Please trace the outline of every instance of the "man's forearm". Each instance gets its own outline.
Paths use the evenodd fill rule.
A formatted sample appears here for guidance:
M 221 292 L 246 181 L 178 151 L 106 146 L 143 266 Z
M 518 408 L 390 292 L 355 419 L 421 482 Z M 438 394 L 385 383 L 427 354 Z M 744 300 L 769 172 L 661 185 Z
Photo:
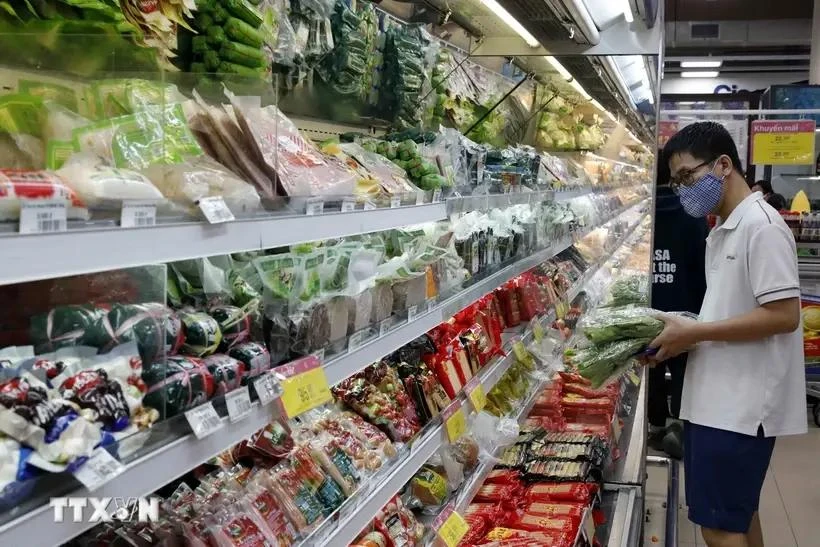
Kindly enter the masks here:
M 724 320 L 699 323 L 694 327 L 694 335 L 697 342 L 713 341 L 722 342 L 739 342 L 759 340 L 775 335 L 794 331 L 799 325 L 800 304 L 798 298 L 794 298 L 766 304 L 739 316 Z

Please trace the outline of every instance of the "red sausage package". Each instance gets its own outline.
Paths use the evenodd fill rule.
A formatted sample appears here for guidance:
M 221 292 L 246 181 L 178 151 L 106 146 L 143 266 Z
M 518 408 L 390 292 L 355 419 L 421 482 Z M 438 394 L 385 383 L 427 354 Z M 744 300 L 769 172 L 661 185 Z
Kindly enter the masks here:
M 574 541 L 574 537 L 567 537 L 559 531 L 549 530 L 534 531 L 501 527 L 496 527 L 487 534 L 483 542 L 479 544 L 482 547 L 502 547 L 531 547 L 537 545 L 543 547 L 571 547 Z
M 586 504 L 590 502 L 592 497 L 597 491 L 597 485 L 592 483 L 570 482 L 563 483 L 538 483 L 531 486 L 526 490 L 526 498 L 531 501 L 575 502 Z

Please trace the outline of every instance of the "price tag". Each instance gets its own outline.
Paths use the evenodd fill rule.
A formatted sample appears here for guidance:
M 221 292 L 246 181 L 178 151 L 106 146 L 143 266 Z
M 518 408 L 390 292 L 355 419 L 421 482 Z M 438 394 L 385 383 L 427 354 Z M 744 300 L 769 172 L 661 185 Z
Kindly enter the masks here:
M 390 328 L 391 320 L 390 318 L 389 318 L 382 321 L 381 322 L 379 328 L 379 337 L 384 336 L 388 333 Z
M 398 196 L 392 196 L 390 200 L 390 208 L 397 208 L 401 206 L 401 198 Z
M 350 198 L 346 198 L 342 201 L 341 212 L 351 212 L 355 210 L 356 205 L 356 201 Z
M 470 381 L 468 381 L 465 387 L 468 397 L 476 412 L 480 412 L 486 405 L 487 401 L 485 392 L 478 376 L 474 376 Z
M 364 210 L 366 211 L 373 210 L 377 208 L 375 204 L 371 201 L 367 200 L 369 201 L 365 201 L 364 206 Z
M 258 396 L 261 405 L 266 405 L 272 402 L 282 393 L 278 382 L 274 377 L 272 373 L 267 373 L 254 380 L 254 387 Z
M 422 205 L 424 202 L 424 198 L 425 196 L 423 191 L 419 191 L 416 196 L 416 205 Z
M 460 438 L 465 433 L 467 425 L 466 422 L 466 416 L 464 412 L 460 401 L 456 401 L 448 407 L 442 411 L 442 415 L 445 425 L 447 436 L 450 442 L 454 442 Z
M 138 201 L 124 201 L 122 206 L 120 222 L 121 227 L 139 227 L 154 226 L 156 223 L 156 204 L 152 202 Z
M 417 317 L 418 313 L 418 307 L 414 305 L 409 307 L 407 313 L 408 317 L 408 321 L 412 321 Z
M 432 197 L 432 201 L 433 203 L 441 201 L 441 189 L 437 189 L 433 191 Z
M 104 448 L 99 448 L 94 451 L 89 459 L 77 470 L 73 473 L 74 477 L 84 485 L 89 491 L 93 491 L 119 475 L 125 470 L 125 466 L 115 458 Z
M 221 196 L 214 196 L 202 198 L 198 201 L 198 206 L 209 223 L 214 224 L 227 222 L 236 220 L 234 216 Z
M 306 204 L 306 215 L 310 216 L 322 214 L 324 210 L 324 201 L 312 201 Z
M 595 524 L 590 511 L 587 511 L 585 515 L 583 528 L 586 535 L 587 541 L 590 545 L 593 542 L 595 534 Z
M 280 399 L 288 418 L 293 418 L 309 410 L 331 401 L 332 397 L 324 370 L 316 357 L 312 355 L 274 369 L 275 373 L 282 376 L 281 384 L 283 392 Z
M 512 346 L 513 351 L 516 357 L 520 361 L 526 361 L 529 359 L 530 355 L 523 342 L 519 337 L 514 342 Z
M 248 387 L 244 386 L 233 390 L 225 394 L 225 401 L 227 408 L 229 417 L 231 422 L 236 422 L 250 415 L 252 406 Z
M 539 344 L 543 341 L 544 335 L 544 329 L 540 321 L 536 320 L 533 326 L 533 332 L 534 340 Z
M 428 312 L 432 311 L 436 304 L 436 300 L 435 298 L 431 298 L 426 300 L 426 308 Z
M 324 362 L 325 354 L 325 350 L 326 349 L 322 348 L 312 353 L 320 362 Z
M 22 200 L 20 207 L 20 216 L 19 231 L 21 234 L 52 233 L 67 231 L 67 203 L 61 200 L 57 201 L 51 200 Z
M 211 402 L 208 402 L 185 412 L 186 418 L 196 437 L 201 439 L 209 435 L 223 427 L 223 423 L 216 411 Z
M 611 424 L 612 434 L 616 444 L 619 442 L 622 431 L 622 425 L 620 420 L 617 415 L 614 415 Z
M 354 333 L 349 337 L 348 348 L 348 352 L 353 352 L 361 346 L 364 335 L 364 331 L 359 331 Z
M 634 370 L 630 370 L 627 372 L 627 376 L 632 383 L 636 386 L 640 384 L 640 379 Z
M 464 519 L 459 513 L 452 511 L 438 530 L 438 535 L 444 542 L 447 547 L 456 547 L 461 541 L 468 531 L 469 527 Z

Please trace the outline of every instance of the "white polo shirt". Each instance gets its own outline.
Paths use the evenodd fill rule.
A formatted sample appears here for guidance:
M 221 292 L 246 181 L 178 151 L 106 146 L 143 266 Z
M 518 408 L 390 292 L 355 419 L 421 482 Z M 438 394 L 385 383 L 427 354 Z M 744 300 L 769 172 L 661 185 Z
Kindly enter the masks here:
M 681 418 L 698 424 L 755 436 L 761 424 L 766 437 L 805 433 L 807 426 L 802 328 L 795 331 L 752 342 L 704 342 L 689 354 L 685 376 L 681 407 Z M 716 321 L 738 316 L 766 303 L 800 296 L 796 246 L 791 232 L 781 217 L 757 192 L 744 199 L 721 225 L 717 226 L 707 238 L 706 265 L 707 289 L 700 314 L 700 321 Z

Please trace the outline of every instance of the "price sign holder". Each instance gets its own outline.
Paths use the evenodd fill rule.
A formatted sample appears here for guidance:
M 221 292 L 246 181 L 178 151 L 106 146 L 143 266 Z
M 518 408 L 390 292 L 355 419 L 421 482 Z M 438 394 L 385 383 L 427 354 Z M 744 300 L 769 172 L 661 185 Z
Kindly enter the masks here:
M 208 222 L 212 224 L 216 224 L 234 221 L 235 217 L 225 202 L 222 196 L 212 196 L 199 199 L 197 204 Z
M 248 386 L 244 386 L 233 390 L 225 394 L 225 401 L 228 412 L 229 418 L 232 423 L 240 420 L 250 415 L 252 408 Z
M 469 529 L 469 527 L 463 517 L 454 510 L 454 503 L 450 502 L 434 520 L 433 527 L 437 532 L 437 534 L 447 547 L 456 547 L 467 533 Z
M 417 317 L 418 313 L 418 306 L 415 305 L 413 306 L 408 307 L 407 311 L 408 321 L 412 321 Z
M 354 333 L 349 337 L 348 346 L 348 353 L 353 352 L 359 348 L 362 344 L 364 336 L 364 331 L 359 331 Z
M 466 416 L 462 407 L 461 401 L 457 400 L 442 411 L 442 418 L 444 423 L 447 436 L 451 443 L 457 441 L 466 431 L 467 427 L 466 420 Z
M 418 191 L 416 195 L 416 205 L 420 205 L 424 204 L 425 195 L 424 191 Z
M 20 203 L 20 209 L 19 232 L 23 234 L 50 233 L 63 232 L 67 230 L 67 204 L 65 200 L 39 200 L 23 199 Z
M 309 200 L 306 205 L 306 215 L 310 216 L 322 214 L 324 211 L 324 202 L 320 200 Z
M 288 364 L 275 368 L 274 372 L 280 380 L 282 388 L 282 394 L 280 400 L 287 417 L 293 418 L 309 410 L 331 401 L 332 397 L 328 384 L 325 372 L 317 356 L 311 355 Z
M 363 209 L 366 211 L 373 210 L 377 208 L 377 207 L 372 201 L 368 200 L 364 202 L 364 204 Z
M 356 206 L 356 200 L 352 198 L 344 198 L 342 202 L 341 208 L 341 212 L 351 212 L 355 210 Z
M 399 208 L 401 205 L 401 197 L 397 196 L 393 196 L 390 200 L 390 208 Z
M 441 201 L 441 189 L 437 189 L 433 191 L 432 198 L 432 202 L 435 203 Z
M 210 401 L 185 412 L 185 416 L 195 435 L 199 440 L 222 428 L 224 424 Z
M 470 380 L 469 380 L 465 386 L 466 393 L 476 412 L 480 412 L 486 405 L 487 401 L 485 392 L 479 376 L 475 376 Z
M 254 380 L 254 387 L 261 405 L 266 405 L 272 402 L 281 395 L 281 387 L 272 372 L 268 372 Z
M 86 487 L 89 491 L 93 491 L 100 487 L 125 471 L 125 466 L 115 458 L 104 448 L 97 448 L 86 462 L 78 469 L 73 473 L 74 477 Z
M 389 318 L 382 320 L 379 326 L 379 335 L 380 337 L 384 336 L 389 332 L 391 324 L 391 320 L 392 319 Z
M 138 200 L 125 200 L 122 205 L 120 220 L 120 227 L 147 227 L 156 225 L 156 203 L 152 201 Z

